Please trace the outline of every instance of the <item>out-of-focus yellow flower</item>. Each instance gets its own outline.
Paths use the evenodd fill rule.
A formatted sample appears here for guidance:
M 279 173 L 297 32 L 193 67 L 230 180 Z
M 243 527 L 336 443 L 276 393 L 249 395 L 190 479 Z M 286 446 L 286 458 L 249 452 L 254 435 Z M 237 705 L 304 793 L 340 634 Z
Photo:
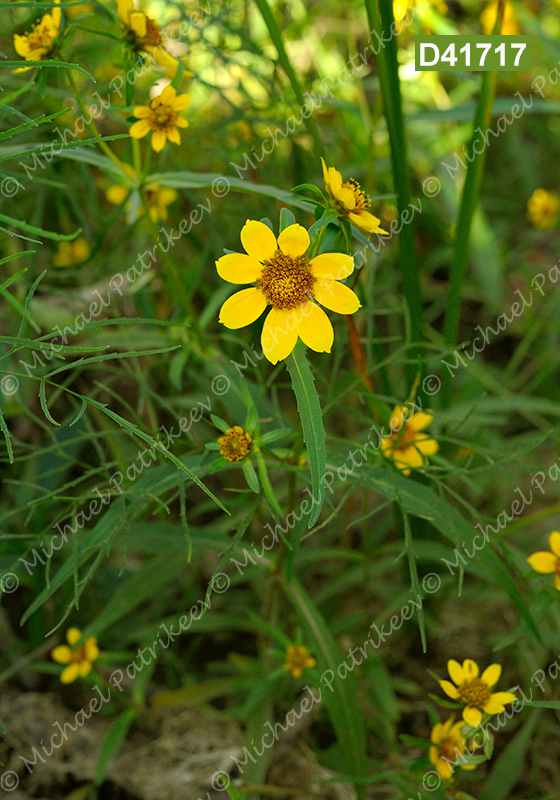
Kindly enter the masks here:
M 58 44 L 58 38 L 60 34 L 61 18 L 60 0 L 54 0 L 55 5 L 51 12 L 44 14 L 40 20 L 32 26 L 31 32 L 22 35 L 14 34 L 13 40 L 16 53 L 28 61 L 35 61 L 42 60 L 54 52 Z M 16 73 L 25 72 L 33 67 L 23 67 L 13 71 Z
M 100 654 L 95 637 L 90 637 L 79 647 L 75 647 L 76 643 L 81 639 L 82 635 L 80 630 L 76 628 L 69 628 L 66 634 L 68 645 L 61 645 L 54 648 L 51 652 L 51 657 L 56 663 L 69 665 L 62 672 L 60 678 L 61 682 L 66 684 L 72 682 L 79 677 L 84 677 L 88 675 L 92 668 L 92 663 L 98 658 Z
M 244 460 L 249 454 L 251 449 L 252 439 L 251 435 L 240 426 L 236 426 L 229 428 L 223 436 L 219 437 L 217 441 L 221 448 L 220 453 L 225 459 L 231 462 L 238 462 Z
M 310 654 L 305 646 L 295 646 L 289 645 L 286 650 L 286 660 L 284 664 L 284 669 L 291 672 L 292 676 L 297 679 L 301 677 L 302 673 L 305 668 L 311 668 L 315 667 L 317 662 Z
M 534 227 L 541 229 L 548 229 L 555 226 L 560 215 L 560 199 L 556 193 L 538 187 L 534 192 L 527 204 L 527 217 Z
M 466 740 L 461 730 L 465 723 L 461 721 L 454 724 L 454 717 L 452 716 L 444 723 L 437 723 L 432 730 L 430 740 L 432 744 L 429 749 L 429 760 L 435 767 L 442 780 L 450 780 L 454 770 L 464 753 L 466 745 Z M 476 769 L 476 765 L 461 764 L 460 769 L 472 771 Z
M 353 257 L 340 253 L 322 253 L 309 260 L 306 255 L 310 245 L 309 233 L 303 226 L 296 224 L 286 227 L 277 238 L 266 224 L 248 219 L 241 232 L 241 241 L 247 254 L 227 254 L 216 261 L 216 268 L 221 278 L 231 283 L 255 283 L 254 287 L 244 289 L 232 295 L 221 307 L 219 321 L 232 330 L 249 325 L 261 316 L 268 304 L 272 306 L 263 326 L 261 341 L 264 355 L 273 364 L 288 357 L 294 349 L 299 337 L 305 345 L 318 352 L 330 352 L 335 336 L 331 322 L 318 303 L 335 312 L 348 315 L 356 312 L 361 306 L 357 295 L 340 281 L 350 275 L 355 267 Z
M 141 51 L 149 53 L 160 66 L 164 67 L 168 76 L 173 78 L 178 67 L 178 60 L 170 54 L 163 44 L 163 39 L 160 26 L 151 18 L 141 11 L 134 11 L 134 0 L 117 0 L 117 14 L 124 30 L 128 42 L 135 51 Z M 185 73 L 191 75 L 193 73 Z
M 177 200 L 178 194 L 176 190 L 168 187 L 161 187 L 156 184 L 149 184 L 146 188 L 146 198 L 148 203 L 150 218 L 155 223 L 159 221 L 165 222 L 168 217 L 167 207 Z M 131 201 L 125 202 L 132 192 L 138 191 L 121 184 L 115 184 L 108 187 L 105 194 L 109 202 L 115 205 L 120 205 L 125 204 L 124 207 L 127 214 L 127 220 L 130 225 L 132 221 L 131 216 L 133 209 Z M 137 219 L 144 214 L 144 207 L 138 197 L 138 202 L 135 215 Z
M 189 94 L 182 94 L 177 96 L 176 91 L 172 86 L 166 86 L 160 94 L 150 100 L 148 106 L 137 106 L 132 113 L 139 120 L 133 124 L 129 131 L 130 135 L 134 138 L 142 138 L 152 132 L 151 144 L 154 151 L 160 152 L 168 141 L 179 145 L 181 141 L 179 129 L 188 127 L 189 122 L 178 114 L 188 107 L 191 98 Z
M 549 545 L 551 552 L 543 551 L 539 551 L 532 554 L 527 560 L 534 571 L 543 574 L 554 574 L 554 584 L 556 589 L 560 590 L 560 532 L 554 530 L 549 537 Z
M 333 202 L 333 205 L 341 217 L 349 219 L 355 225 L 364 231 L 384 234 L 388 233 L 379 227 L 380 220 L 369 212 L 367 208 L 370 204 L 370 199 L 362 190 L 359 183 L 353 179 L 343 183 L 342 174 L 332 167 L 327 168 L 324 159 L 321 159 L 322 163 L 325 186 Z
M 504 705 L 516 699 L 516 695 L 510 692 L 502 692 L 492 693 L 492 689 L 499 680 L 502 669 L 499 664 L 493 664 L 486 669 L 479 678 L 479 667 L 473 660 L 465 659 L 462 666 L 456 660 L 449 660 L 447 665 L 449 674 L 453 681 L 441 680 L 439 682 L 441 688 L 449 697 L 460 702 L 465 706 L 462 713 L 463 719 L 470 727 L 475 728 L 481 723 L 483 713 L 490 715 L 501 713 L 504 709 Z
M 82 236 L 70 242 L 64 241 L 59 242 L 57 253 L 53 257 L 52 262 L 54 266 L 61 267 L 84 262 L 90 257 L 90 248 L 86 239 Z
M 507 2 L 505 8 L 501 31 L 501 35 L 517 35 L 521 33 L 521 30 L 518 19 L 511 2 Z M 482 25 L 484 34 L 488 35 L 492 33 L 497 18 L 498 2 L 490 2 L 480 15 L 480 21 Z
M 68 20 L 72 20 L 80 16 L 87 14 L 92 14 L 95 10 L 91 4 L 87 3 L 79 5 L 75 6 L 65 6 L 65 14 Z
M 408 477 L 412 468 L 423 467 L 427 462 L 427 457 L 436 453 L 440 449 L 437 440 L 425 433 L 420 432 L 433 421 L 433 413 L 416 412 L 410 417 L 411 409 L 406 406 L 396 405 L 389 421 L 393 432 L 391 436 L 382 438 L 380 444 L 381 450 L 385 456 L 392 459 L 397 467 Z

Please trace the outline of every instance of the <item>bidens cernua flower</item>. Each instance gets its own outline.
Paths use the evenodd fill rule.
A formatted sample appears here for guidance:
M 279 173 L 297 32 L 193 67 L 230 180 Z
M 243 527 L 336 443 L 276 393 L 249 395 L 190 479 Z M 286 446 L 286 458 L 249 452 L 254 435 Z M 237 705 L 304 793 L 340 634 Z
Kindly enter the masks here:
M 560 532 L 554 530 L 549 537 L 549 544 L 551 552 L 543 551 L 539 551 L 532 554 L 527 560 L 531 567 L 537 572 L 543 574 L 554 574 L 554 586 L 560 591 Z
M 435 767 L 442 780 L 450 780 L 453 774 L 454 769 L 460 762 L 466 748 L 466 740 L 461 730 L 465 723 L 461 721 L 454 724 L 454 717 L 452 716 L 444 723 L 439 723 L 434 726 L 431 732 L 429 754 L 429 760 Z M 460 764 L 460 768 L 464 770 L 475 770 L 477 765 Z
M 50 13 L 44 14 L 40 21 L 34 24 L 30 32 L 22 35 L 14 34 L 14 48 L 19 55 L 28 61 L 39 61 L 52 54 L 56 48 L 61 26 L 61 10 L 58 4 L 61 0 L 55 0 L 55 6 Z M 21 67 L 13 72 L 25 72 L 33 67 Z
M 395 406 L 390 421 L 392 432 L 390 436 L 382 438 L 380 444 L 381 450 L 386 457 L 391 458 L 404 475 L 408 476 L 413 468 L 423 467 L 427 462 L 427 457 L 436 453 L 439 448 L 438 442 L 427 434 L 420 432 L 433 421 L 433 413 L 417 412 L 410 415 L 411 409 L 406 406 Z
M 61 645 L 54 648 L 51 652 L 52 659 L 58 663 L 68 665 L 61 674 L 60 679 L 62 683 L 71 683 L 79 677 L 84 677 L 88 675 L 92 668 L 92 664 L 99 656 L 99 650 L 97 646 L 97 641 L 95 637 L 90 637 L 79 647 L 75 647 L 76 643 L 81 639 L 82 635 L 81 631 L 76 628 L 69 628 L 66 634 L 66 638 L 69 646 L 65 645 Z
M 240 426 L 237 425 L 228 429 L 223 436 L 219 437 L 217 441 L 220 446 L 220 454 L 227 460 L 231 462 L 236 462 L 244 460 L 250 453 L 252 441 L 252 436 Z
M 264 323 L 261 339 L 264 355 L 273 364 L 288 357 L 294 348 L 299 337 L 309 347 L 318 352 L 330 352 L 334 338 L 333 326 L 319 304 L 340 314 L 354 314 L 361 306 L 358 297 L 350 288 L 339 282 L 351 274 L 354 268 L 353 257 L 340 253 L 323 253 L 310 259 L 305 255 L 310 245 L 310 238 L 306 229 L 298 223 L 288 226 L 276 237 L 266 224 L 249 219 L 241 231 L 241 242 L 247 254 L 227 254 L 216 261 L 217 273 L 226 281 L 237 284 L 254 283 L 254 287 L 241 290 L 226 300 L 220 311 L 219 321 L 232 330 L 249 325 L 260 316 L 268 305 L 273 306 Z
M 286 648 L 286 660 L 284 664 L 284 669 L 291 672 L 292 676 L 297 679 L 301 676 L 304 669 L 316 666 L 316 660 L 310 654 L 306 647 L 302 645 L 297 646 L 291 645 Z
M 380 219 L 371 214 L 367 209 L 370 204 L 370 199 L 363 191 L 357 181 L 353 179 L 343 183 L 342 174 L 332 167 L 328 168 L 322 158 L 322 163 L 325 186 L 335 208 L 341 217 L 347 218 L 355 225 L 364 231 L 384 234 L 388 233 L 379 227 Z
M 473 660 L 465 659 L 462 666 L 457 661 L 450 659 L 447 664 L 449 674 L 453 682 L 443 680 L 439 681 L 440 686 L 447 695 L 454 700 L 457 700 L 465 706 L 463 710 L 463 720 L 474 729 L 480 724 L 483 714 L 493 715 L 504 711 L 504 704 L 509 703 L 516 700 L 516 695 L 510 692 L 502 692 L 492 693 L 492 689 L 500 678 L 502 667 L 498 664 L 493 664 L 486 669 L 479 678 L 479 667 Z
M 560 215 L 560 199 L 556 193 L 538 187 L 533 193 L 527 204 L 527 217 L 534 227 L 544 230 L 545 229 L 553 228 L 556 224 Z
M 160 152 L 165 145 L 167 140 L 175 144 L 181 144 L 179 129 L 188 127 L 189 122 L 177 113 L 186 109 L 190 102 L 191 96 L 185 93 L 177 96 L 175 89 L 168 85 L 163 90 L 161 94 L 151 99 L 148 106 L 138 106 L 133 110 L 133 115 L 138 121 L 133 124 L 129 130 L 131 137 L 139 139 L 152 132 L 151 146 L 155 152 Z
M 143 12 L 134 10 L 134 0 L 117 0 L 117 15 L 120 20 L 128 42 L 132 49 L 149 53 L 159 65 L 165 68 L 170 78 L 174 77 L 179 61 L 171 55 L 163 45 L 163 39 L 159 25 Z

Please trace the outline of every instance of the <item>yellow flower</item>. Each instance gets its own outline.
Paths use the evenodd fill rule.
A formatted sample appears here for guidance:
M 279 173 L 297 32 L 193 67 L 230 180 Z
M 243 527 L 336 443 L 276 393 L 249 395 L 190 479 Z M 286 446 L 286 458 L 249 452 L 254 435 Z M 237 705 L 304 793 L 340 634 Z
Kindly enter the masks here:
M 235 426 L 228 429 L 224 435 L 218 438 L 218 443 L 221 447 L 220 454 L 226 459 L 231 462 L 236 462 L 241 461 L 249 455 L 251 448 L 252 439 L 251 435 L 240 426 Z
M 370 203 L 369 197 L 365 194 L 356 180 L 351 179 L 343 184 L 341 173 L 332 167 L 327 168 L 324 159 L 321 159 L 322 163 L 325 186 L 335 208 L 341 217 L 349 219 L 355 225 L 365 231 L 385 234 L 388 233 L 379 227 L 380 220 L 366 210 Z
M 461 759 L 466 747 L 466 740 L 461 732 L 464 722 L 453 723 L 455 718 L 451 716 L 445 723 L 438 723 L 433 727 L 430 739 L 432 743 L 429 749 L 429 760 L 435 767 L 442 780 L 450 780 L 455 767 Z M 461 769 L 470 771 L 476 769 L 476 765 L 460 764 Z
M 178 66 L 178 60 L 171 55 L 162 44 L 163 40 L 160 28 L 156 22 L 141 11 L 134 11 L 134 0 L 117 0 L 117 15 L 125 32 L 127 40 L 134 50 L 148 52 L 160 66 L 163 66 L 170 77 L 174 76 Z
M 516 699 L 516 695 L 510 692 L 502 692 L 492 693 L 492 687 L 496 684 L 500 677 L 502 669 L 500 665 L 494 663 L 486 669 L 479 678 L 479 667 L 473 660 L 465 659 L 462 666 L 456 660 L 449 660 L 447 665 L 449 674 L 454 683 L 446 680 L 439 680 L 440 687 L 451 698 L 464 704 L 463 719 L 471 728 L 476 728 L 481 722 L 483 713 L 493 715 L 504 711 L 504 705 Z
M 560 532 L 554 530 L 549 537 L 549 547 L 552 552 L 542 551 L 533 553 L 527 560 L 534 571 L 543 574 L 554 574 L 554 585 L 560 591 Z
M 69 665 L 62 672 L 60 677 L 61 683 L 71 683 L 78 677 L 84 677 L 88 675 L 92 668 L 92 664 L 99 656 L 99 650 L 97 646 L 97 641 L 95 637 L 90 637 L 79 647 L 74 647 L 82 636 L 80 630 L 76 628 L 69 628 L 66 634 L 66 638 L 69 646 L 65 645 L 61 645 L 54 648 L 51 652 L 51 657 L 56 663 Z
M 84 262 L 90 257 L 90 249 L 87 241 L 82 235 L 72 242 L 64 241 L 59 242 L 57 253 L 53 257 L 52 262 L 54 266 L 61 267 Z
M 546 229 L 554 227 L 557 223 L 560 212 L 560 199 L 555 192 L 551 192 L 541 188 L 537 188 L 527 203 L 527 217 L 534 226 L 539 229 Z
M 139 120 L 133 124 L 129 131 L 130 135 L 134 138 L 142 138 L 152 131 L 151 145 L 155 152 L 160 152 L 166 144 L 166 140 L 179 145 L 181 141 L 179 129 L 188 127 L 189 122 L 177 113 L 187 108 L 191 99 L 189 94 L 176 95 L 176 90 L 170 86 L 166 86 L 160 95 L 151 99 L 148 106 L 137 106 L 132 113 Z
M 264 223 L 248 219 L 239 236 L 247 254 L 229 254 L 222 257 L 215 264 L 221 278 L 231 283 L 256 283 L 254 287 L 241 290 L 226 300 L 220 311 L 219 321 L 229 329 L 237 329 L 251 324 L 262 314 L 268 304 L 272 306 L 263 326 L 261 341 L 264 355 L 273 364 L 288 357 L 294 348 L 299 337 L 309 347 L 318 352 L 330 352 L 334 338 L 333 328 L 329 319 L 318 303 L 333 311 L 343 314 L 354 314 L 361 306 L 355 293 L 339 281 L 351 274 L 354 268 L 354 258 L 341 253 L 323 253 L 309 260 L 305 254 L 310 246 L 310 236 L 303 226 L 296 224 L 288 226 L 276 237 Z
M 284 669 L 291 672 L 292 676 L 297 679 L 301 677 L 303 669 L 315 667 L 317 662 L 310 654 L 305 646 L 295 646 L 289 645 L 286 650 L 286 660 L 284 664 Z
M 385 456 L 393 459 L 395 464 L 407 477 L 413 468 L 423 467 L 427 462 L 427 457 L 436 453 L 440 449 L 437 440 L 431 437 L 426 433 L 419 433 L 433 421 L 433 413 L 416 412 L 411 416 L 411 409 L 406 406 L 396 405 L 393 411 L 390 422 L 392 432 L 390 436 L 382 438 L 380 444 L 381 450 Z
M 168 219 L 167 207 L 177 200 L 178 194 L 174 189 L 166 187 L 161 187 L 156 184 L 150 184 L 146 186 L 147 191 L 146 195 L 149 208 L 150 219 L 155 223 L 160 220 L 164 222 Z M 121 184 L 115 184 L 108 187 L 105 194 L 109 202 L 115 205 L 122 205 L 134 190 L 130 187 L 125 186 Z M 144 208 L 138 198 L 136 217 L 141 217 L 144 213 Z M 130 200 L 124 205 L 128 218 L 133 210 L 131 201 Z M 134 220 L 126 219 L 129 223 Z
M 61 18 L 61 10 L 58 4 L 61 0 L 54 0 L 55 6 L 50 13 L 45 14 L 38 22 L 33 25 L 31 32 L 22 35 L 14 34 L 14 47 L 18 55 L 29 61 L 35 61 L 42 60 L 53 53 L 58 43 L 57 40 L 60 34 Z M 14 72 L 25 72 L 33 67 L 24 67 L 14 70 Z
M 515 13 L 512 3 L 507 2 L 505 8 L 501 31 L 501 35 L 517 35 L 521 33 L 521 29 L 519 25 L 518 17 Z M 480 21 L 482 25 L 484 34 L 492 34 L 493 29 L 497 18 L 498 2 L 490 2 L 480 15 Z

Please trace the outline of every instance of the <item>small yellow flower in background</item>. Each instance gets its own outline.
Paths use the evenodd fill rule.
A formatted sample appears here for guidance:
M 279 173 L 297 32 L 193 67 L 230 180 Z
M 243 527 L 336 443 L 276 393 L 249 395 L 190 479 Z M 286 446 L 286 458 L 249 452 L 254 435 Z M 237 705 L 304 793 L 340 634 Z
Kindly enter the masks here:
M 44 14 L 40 21 L 34 24 L 30 33 L 26 33 L 22 35 L 14 34 L 14 48 L 19 55 L 28 61 L 35 61 L 42 60 L 53 53 L 58 43 L 57 40 L 60 34 L 61 18 L 61 10 L 58 4 L 61 0 L 54 0 L 55 5 L 51 12 Z M 17 73 L 27 71 L 33 67 L 22 67 L 13 71 Z
M 446 680 L 439 680 L 440 687 L 451 698 L 464 704 L 463 719 L 471 728 L 477 728 L 481 721 L 483 713 L 490 715 L 497 714 L 505 710 L 504 705 L 516 699 L 516 695 L 510 692 L 502 692 L 492 693 L 492 688 L 499 680 L 502 669 L 500 665 L 494 663 L 486 669 L 479 678 L 479 667 L 473 660 L 465 659 L 462 666 L 456 660 L 449 660 L 447 665 L 449 674 L 454 683 Z
M 168 217 L 167 207 L 178 199 L 178 194 L 176 190 L 168 187 L 161 187 L 156 184 L 150 184 L 146 186 L 146 198 L 148 203 L 150 218 L 155 223 L 159 221 L 165 222 Z M 134 190 L 130 187 L 119 184 L 115 184 L 108 187 L 105 193 L 108 201 L 115 205 L 121 205 L 125 203 L 124 207 L 127 214 L 127 220 L 129 224 L 134 221 L 129 218 L 132 211 L 132 205 L 131 201 L 125 202 L 130 195 Z M 141 217 L 144 213 L 144 207 L 138 197 L 138 204 L 136 212 L 136 218 Z
M 152 131 L 151 145 L 155 152 L 160 152 L 166 144 L 166 140 L 179 145 L 181 141 L 179 129 L 188 127 L 189 122 L 177 113 L 187 108 L 191 98 L 189 94 L 182 94 L 177 96 L 176 91 L 173 87 L 167 85 L 159 95 L 151 99 L 148 106 L 137 106 L 132 113 L 139 120 L 133 124 L 129 131 L 130 135 L 134 138 L 142 138 Z
M 224 435 L 218 438 L 218 443 L 221 447 L 220 454 L 227 460 L 231 462 L 236 462 L 241 461 L 249 455 L 251 449 L 252 439 L 251 435 L 240 426 L 235 426 L 228 429 Z
M 518 18 L 511 2 L 507 2 L 505 8 L 501 31 L 501 35 L 519 35 L 521 31 Z M 480 15 L 480 20 L 483 29 L 483 33 L 487 35 L 492 34 L 493 29 L 497 18 L 498 2 L 490 2 Z
M 543 551 L 539 551 L 532 554 L 527 560 L 534 571 L 543 574 L 554 574 L 554 586 L 560 591 L 560 532 L 554 530 L 549 537 L 549 545 L 551 552 Z
M 146 52 L 150 54 L 160 66 L 164 67 L 169 77 L 173 78 L 178 67 L 178 60 L 169 53 L 163 45 L 163 39 L 160 26 L 143 12 L 134 10 L 134 0 L 117 0 L 117 15 L 125 32 L 127 40 L 134 50 Z M 185 73 L 191 76 L 192 73 Z
M 354 225 L 367 232 L 372 232 L 384 234 L 388 233 L 379 227 L 380 220 L 367 211 L 370 201 L 369 197 L 365 194 L 356 180 L 351 179 L 343 184 L 341 173 L 332 167 L 327 168 L 325 162 L 321 159 L 322 163 L 325 186 L 339 215 L 350 220 Z
M 70 242 L 68 241 L 61 241 L 58 245 L 58 251 L 53 257 L 52 262 L 54 266 L 61 267 L 84 262 L 90 257 L 90 248 L 86 239 L 82 236 Z
M 393 0 L 393 14 L 396 22 L 400 22 L 407 14 L 409 7 L 413 6 L 412 0 Z
M 283 666 L 285 670 L 290 671 L 294 678 L 300 678 L 304 669 L 315 667 L 317 662 L 310 654 L 305 646 L 295 646 L 289 645 L 286 650 L 286 660 Z
M 61 683 L 71 683 L 79 677 L 84 677 L 88 675 L 92 668 L 92 663 L 98 658 L 100 654 L 95 637 L 90 637 L 79 647 L 74 647 L 82 636 L 80 630 L 76 628 L 69 628 L 66 634 L 66 638 L 69 646 L 65 645 L 61 645 L 54 648 L 51 652 L 51 656 L 54 661 L 60 664 L 67 664 L 60 677 Z
M 429 749 L 429 760 L 435 767 L 442 780 L 450 780 L 453 774 L 454 769 L 466 749 L 466 740 L 460 729 L 465 725 L 463 721 L 454 724 L 454 717 L 452 716 L 444 723 L 437 723 L 432 730 L 430 740 L 432 744 Z M 476 765 L 460 764 L 461 769 L 470 771 L 476 769 Z
M 555 226 L 560 215 L 560 199 L 555 192 L 551 192 L 541 188 L 537 188 L 527 203 L 527 217 L 534 227 L 541 229 L 547 229 Z
M 408 477 L 412 468 L 423 467 L 427 462 L 427 457 L 436 453 L 440 449 L 437 440 L 429 436 L 429 434 L 420 432 L 433 421 L 433 413 L 417 412 L 410 416 L 411 409 L 406 406 L 397 405 L 394 409 L 390 421 L 391 429 L 394 431 L 391 436 L 382 438 L 380 444 L 381 450 L 385 456 L 392 459 L 397 467 Z
M 277 238 L 266 224 L 249 219 L 241 231 L 241 242 L 247 254 L 227 254 L 216 261 L 217 271 L 221 278 L 231 283 L 255 283 L 254 287 L 241 290 L 230 297 L 221 307 L 219 321 L 232 330 L 249 325 L 259 317 L 268 305 L 272 306 L 263 326 L 261 339 L 264 355 L 273 364 L 288 357 L 296 345 L 298 337 L 309 347 L 318 352 L 330 352 L 334 339 L 334 331 L 329 319 L 318 303 L 333 311 L 343 314 L 354 314 L 362 306 L 355 293 L 339 281 L 351 274 L 354 268 L 354 258 L 341 253 L 322 253 L 309 260 L 305 255 L 311 243 L 308 232 L 302 225 L 294 224 L 284 229 Z

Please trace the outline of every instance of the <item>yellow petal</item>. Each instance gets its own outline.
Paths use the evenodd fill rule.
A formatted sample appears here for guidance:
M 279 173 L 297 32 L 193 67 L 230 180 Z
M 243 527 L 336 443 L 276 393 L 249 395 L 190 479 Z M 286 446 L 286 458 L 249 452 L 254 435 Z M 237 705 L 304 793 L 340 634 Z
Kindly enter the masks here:
M 355 292 L 342 283 L 326 278 L 319 285 L 315 292 L 315 299 L 323 306 L 337 313 L 344 314 L 353 314 L 362 306 Z
M 191 99 L 191 95 L 187 93 L 179 95 L 173 100 L 171 104 L 173 109 L 178 112 L 183 110 L 187 108 L 190 103 Z
M 453 771 L 453 766 L 446 761 L 441 758 L 439 758 L 436 765 L 436 769 L 442 780 L 448 780 L 452 777 Z
M 66 667 L 61 674 L 60 679 L 62 683 L 67 684 L 73 682 L 78 677 L 79 673 L 79 667 L 78 663 L 74 662 Z
M 527 560 L 533 570 L 539 573 L 546 574 L 555 573 L 558 561 L 558 557 L 547 551 L 539 551 L 528 557 Z
M 91 662 L 95 661 L 99 657 L 100 653 L 97 643 L 96 637 L 89 637 L 85 642 L 84 647 L 87 660 Z
M 79 676 L 84 677 L 88 675 L 92 668 L 92 665 L 90 661 L 85 660 L 80 662 L 78 666 L 78 672 Z
M 248 219 L 241 231 L 240 238 L 245 251 L 251 256 L 261 262 L 271 259 L 278 248 L 276 238 L 268 226 L 258 221 Z
M 121 185 L 111 185 L 106 191 L 106 196 L 107 200 L 113 204 L 117 205 L 121 205 L 125 201 L 128 196 L 130 192 L 130 188 L 125 187 Z
M 422 430 L 428 426 L 433 420 L 433 413 L 417 412 L 412 408 L 409 408 L 407 419 L 407 426 L 416 431 Z
M 486 714 L 494 714 L 499 713 L 504 710 L 505 704 L 510 703 L 517 699 L 516 694 L 509 692 L 498 692 L 491 695 L 490 699 L 483 709 Z
M 549 537 L 549 546 L 551 550 L 556 556 L 560 557 L 560 532 L 554 530 Z
M 61 645 L 54 648 L 51 652 L 51 658 L 56 662 L 60 664 L 67 664 L 71 662 L 72 654 L 71 648 L 65 645 Z
M 278 236 L 278 246 L 282 253 L 296 258 L 306 253 L 310 245 L 310 238 L 307 230 L 302 226 L 298 224 L 293 224 L 284 229 Z
M 134 138 L 138 139 L 144 137 L 149 133 L 151 129 L 149 124 L 146 119 L 140 119 L 132 125 L 129 130 L 129 134 Z
M 160 95 L 161 103 L 165 105 L 171 105 L 176 98 L 176 91 L 171 85 L 167 85 L 163 90 Z
M 134 5 L 133 0 L 117 0 L 117 15 L 122 22 L 126 25 L 128 25 L 130 14 L 134 10 Z
M 465 707 L 463 710 L 463 718 L 470 727 L 475 728 L 479 725 L 482 719 L 482 713 L 479 709 L 470 707 Z
M 387 231 L 383 230 L 380 226 L 381 220 L 365 210 L 358 213 L 351 213 L 347 216 L 353 224 L 369 233 L 377 233 L 389 235 Z
M 177 145 L 181 145 L 181 139 L 179 131 L 177 127 L 174 127 L 167 131 L 167 139 L 171 142 Z
M 61 15 L 60 0 L 54 0 L 55 5 L 52 11 L 52 17 L 53 23 L 55 30 L 55 37 L 59 35 L 60 29 L 61 19 Z
M 429 749 L 429 759 L 430 761 L 434 766 L 437 765 L 439 757 L 439 748 L 434 745 L 431 745 Z
M 135 34 L 138 39 L 143 39 L 146 37 L 147 29 L 147 23 L 146 16 L 143 12 L 133 11 L 130 14 L 128 26 Z
M 342 174 L 332 167 L 328 167 L 327 170 L 327 174 L 325 178 L 325 185 L 331 196 L 336 197 L 337 192 L 339 191 L 342 186 Z
M 185 128 L 189 126 L 189 124 L 188 120 L 187 120 L 182 117 L 177 117 L 176 121 L 175 123 L 177 127 L 181 128 Z
M 484 670 L 481 676 L 481 681 L 483 682 L 491 688 L 497 683 L 501 675 L 502 669 L 501 665 L 497 664 L 492 664 Z
M 394 463 L 397 468 L 401 471 L 404 476 L 409 476 L 412 470 L 408 468 L 407 464 L 396 459 L 394 459 Z
M 407 466 L 415 468 L 420 468 L 425 464 L 421 453 L 412 444 L 411 446 L 399 447 L 395 452 L 395 459 Z
M 356 196 L 352 190 L 343 186 L 336 191 L 335 197 L 338 202 L 344 206 L 347 211 L 351 211 L 355 208 L 356 202 Z
M 432 743 L 437 744 L 441 743 L 443 736 L 443 727 L 444 727 L 441 723 L 437 723 L 432 729 L 430 739 Z
M 556 574 L 553 581 L 554 585 L 556 589 L 560 590 L 560 576 L 559 576 Z
M 320 280 L 329 277 L 335 280 L 341 280 L 347 277 L 353 272 L 354 266 L 354 261 L 353 257 L 340 253 L 324 253 L 312 259 L 309 266 L 313 275 Z
M 294 310 L 296 321 L 296 328 L 299 336 L 306 345 L 316 352 L 330 352 L 334 339 L 334 333 L 332 325 L 328 317 L 325 313 L 319 306 L 309 300 Z
M 465 659 L 463 663 L 463 670 L 464 676 L 466 681 L 470 681 L 478 677 L 479 673 L 479 668 L 476 662 L 471 659 Z
M 459 699 L 459 693 L 457 689 L 450 681 L 444 680 L 440 680 L 439 684 L 441 688 L 450 698 L 455 699 Z
M 434 455 L 439 449 L 439 445 L 436 439 L 432 438 L 426 434 L 418 434 L 415 439 L 414 444 L 417 450 L 419 450 L 422 455 L 427 456 Z
M 139 119 L 146 119 L 151 115 L 152 111 L 149 106 L 141 105 L 135 107 L 133 111 L 133 116 Z
M 74 627 L 67 630 L 66 637 L 67 641 L 70 646 L 74 646 L 81 638 L 82 634 L 80 630 Z
M 27 36 L 23 35 L 14 34 L 13 39 L 14 48 L 19 56 L 24 58 L 30 53 L 29 41 Z
M 166 132 L 158 130 L 153 132 L 151 140 L 151 144 L 152 148 L 155 152 L 160 152 L 164 147 L 166 143 L 167 139 Z M 140 124 L 139 122 L 134 124 Z
M 259 279 L 263 266 L 259 261 L 249 255 L 232 253 L 225 255 L 220 258 L 216 261 L 216 266 L 218 273 L 222 279 L 235 284 L 253 283 Z
M 461 684 L 465 679 L 463 669 L 459 663 L 455 660 L 452 659 L 447 662 L 447 666 L 449 674 L 452 680 L 457 686 Z
M 218 321 L 230 329 L 237 329 L 249 325 L 253 322 L 262 314 L 266 307 L 267 303 L 266 299 L 260 290 L 252 287 L 237 292 L 225 301 L 221 308 Z
M 264 354 L 271 363 L 275 364 L 284 359 L 291 353 L 298 339 L 293 311 L 272 308 L 265 321 L 261 337 L 261 342 Z

